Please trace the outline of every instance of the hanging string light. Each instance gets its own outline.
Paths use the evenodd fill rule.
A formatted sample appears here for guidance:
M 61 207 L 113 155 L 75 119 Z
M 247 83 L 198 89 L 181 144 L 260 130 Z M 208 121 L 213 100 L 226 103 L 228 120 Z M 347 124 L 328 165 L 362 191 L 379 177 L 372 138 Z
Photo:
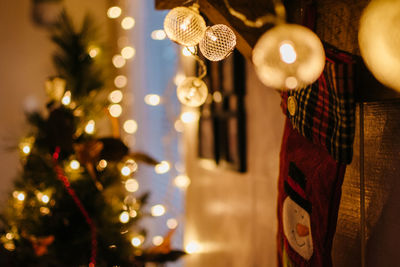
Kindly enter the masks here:
M 206 84 L 200 79 L 196 77 L 187 77 L 177 88 L 177 96 L 180 102 L 185 105 L 192 107 L 198 107 L 204 103 L 208 95 L 208 90 Z
M 188 46 L 195 46 L 200 42 L 203 37 L 206 30 L 206 24 L 203 18 L 199 13 L 199 4 L 195 4 L 190 7 L 177 7 L 173 9 L 169 12 L 165 18 L 164 23 L 164 29 L 166 34 L 172 41 L 176 42 L 181 45 Z
M 199 44 L 200 50 L 204 56 L 208 59 L 212 61 L 219 61 L 224 59 L 229 56 L 234 49 L 236 45 L 236 36 L 232 30 L 227 26 L 223 24 L 218 24 L 207 28 L 206 33 L 205 31 L 204 37 Z

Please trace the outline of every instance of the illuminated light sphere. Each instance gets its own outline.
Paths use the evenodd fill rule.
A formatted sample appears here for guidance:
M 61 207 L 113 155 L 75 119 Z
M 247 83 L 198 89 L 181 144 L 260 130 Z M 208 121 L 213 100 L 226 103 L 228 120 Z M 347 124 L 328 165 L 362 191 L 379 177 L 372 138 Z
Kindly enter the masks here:
M 161 236 L 154 236 L 152 239 L 152 241 L 153 245 L 158 246 L 159 246 L 164 242 L 164 238 Z
M 199 44 L 200 50 L 205 57 L 211 61 L 219 61 L 224 59 L 230 55 L 234 49 L 236 45 L 236 36 L 232 30 L 227 26 L 223 24 L 217 24 L 207 28 L 204 37 Z
M 151 34 L 151 38 L 154 40 L 164 40 L 166 38 L 166 34 L 164 30 L 154 30 Z
M 118 118 L 122 113 L 122 107 L 118 104 L 113 104 L 108 107 L 110 115 L 113 117 Z
M 130 159 L 128 160 L 127 160 L 125 164 L 126 164 L 127 167 L 129 167 L 132 173 L 134 172 L 138 169 L 138 165 L 137 164 L 134 160 Z
M 197 54 L 197 48 L 194 46 L 186 46 L 188 47 L 183 47 L 182 50 L 182 55 L 185 56 L 192 56 L 196 54 Z
M 136 192 L 139 188 L 139 182 L 138 184 L 137 180 L 133 179 L 128 179 L 125 183 L 125 187 L 128 192 Z
M 177 7 L 173 9 L 169 12 L 165 18 L 164 23 L 164 29 L 167 36 L 173 41 L 181 45 L 188 46 L 195 46 L 200 42 L 203 37 L 206 30 L 206 24 L 203 18 L 198 11 L 198 5 L 194 5 L 191 7 Z
M 121 54 L 124 59 L 129 59 L 134 57 L 136 53 L 136 50 L 131 46 L 127 46 L 125 47 L 121 50 Z
M 50 200 L 49 196 L 45 195 L 44 195 L 41 197 L 41 201 L 46 204 L 50 201 Z
M 121 174 L 125 176 L 129 176 L 131 173 L 131 169 L 127 166 L 123 166 L 125 167 L 121 168 Z
M 376 0 L 370 2 L 364 11 L 361 17 L 358 38 L 361 55 L 368 68 L 377 80 L 383 84 L 400 92 L 400 16 L 400 1 L 394 0 Z
M 186 78 L 185 74 L 181 73 L 177 73 L 174 78 L 174 82 L 176 86 L 179 86 Z
M 175 183 L 173 184 L 179 188 L 184 189 L 185 189 L 189 186 L 191 181 L 190 180 L 188 176 L 184 175 L 179 175 L 177 176 L 176 176 L 173 182 Z
M 175 218 L 171 218 L 167 220 L 167 224 L 166 222 L 168 228 L 170 229 L 174 229 L 178 226 L 178 222 Z
M 198 107 L 202 105 L 206 101 L 208 94 L 208 89 L 205 83 L 200 79 L 196 77 L 187 77 L 177 88 L 177 96 L 180 102 L 185 105 L 192 107 Z
M 75 160 L 72 160 L 70 163 L 70 168 L 74 170 L 78 170 L 80 168 L 80 164 L 79 161 Z
M 126 30 L 128 30 L 134 27 L 135 25 L 135 21 L 133 17 L 126 17 L 122 19 L 121 23 L 121 27 Z
M 324 68 L 325 62 L 325 55 L 322 43 L 315 33 L 303 26 L 292 24 L 281 24 L 272 28 L 262 35 L 255 45 L 252 58 L 257 74 L 260 79 L 266 86 L 277 89 L 290 89 L 301 88 L 312 83 L 319 78 Z
M 128 81 L 126 76 L 122 75 L 117 75 L 119 76 L 115 77 L 114 81 L 114 85 L 118 88 L 122 88 L 126 86 L 127 85 L 127 81 Z
M 125 223 L 129 222 L 130 218 L 129 213 L 126 211 L 124 211 L 120 214 L 119 219 L 121 223 Z
M 113 19 L 117 18 L 121 15 L 122 11 L 120 7 L 116 6 L 114 6 L 110 7 L 107 11 L 107 15 L 108 17 Z
M 175 121 L 174 126 L 175 130 L 178 132 L 183 132 L 184 130 L 184 125 L 180 119 L 179 119 Z
M 130 217 L 133 218 L 137 217 L 137 212 L 134 210 L 130 210 L 129 213 Z
M 117 103 L 121 102 L 123 98 L 123 94 L 121 90 L 116 90 L 112 91 L 109 95 L 108 99 L 113 103 Z
M 12 240 L 14 237 L 15 236 L 11 233 L 7 233 L 6 236 L 6 237 L 8 240 Z
M 151 209 L 151 214 L 156 217 L 164 215 L 166 211 L 164 206 L 159 204 L 158 205 L 154 205 Z
M 69 105 L 71 102 L 71 93 L 70 91 L 66 91 L 64 95 L 61 100 L 62 104 L 65 105 Z
M 201 251 L 201 246 L 198 242 L 194 241 L 189 242 L 185 247 L 185 251 L 189 254 L 192 254 L 197 253 Z
M 123 127 L 125 131 L 126 132 L 130 134 L 132 134 L 136 132 L 138 128 L 137 122 L 134 120 L 127 120 L 126 122 L 125 120 Z
M 91 58 L 95 58 L 100 52 L 100 48 L 99 48 L 95 46 L 90 46 L 88 49 L 88 53 Z
M 141 239 L 139 237 L 135 237 L 131 239 L 131 244 L 135 247 L 139 247 L 142 243 Z
M 160 104 L 161 100 L 160 96 L 156 94 L 150 94 L 146 95 L 144 99 L 145 103 L 152 106 L 156 106 Z
M 92 120 L 90 120 L 85 127 L 85 132 L 88 134 L 93 134 L 95 130 L 95 122 Z
M 114 55 L 112 59 L 112 61 L 113 65 L 117 68 L 123 68 L 121 67 L 125 66 L 126 62 L 125 58 L 123 56 L 119 55 Z
M 18 193 L 17 198 L 20 202 L 21 201 L 25 200 L 25 194 L 23 192 L 19 192 L 21 193 Z
M 170 164 L 166 161 L 161 161 L 160 163 L 155 166 L 155 172 L 158 174 L 162 174 L 167 173 L 170 169 Z
M 108 164 L 106 160 L 103 159 L 99 161 L 98 166 L 103 169 L 107 167 Z
M 28 145 L 24 145 L 23 144 L 22 151 L 25 155 L 28 155 L 31 151 L 31 147 Z
M 181 114 L 180 118 L 182 122 L 187 124 L 190 123 L 195 122 L 199 117 L 198 113 L 193 111 L 186 111 Z

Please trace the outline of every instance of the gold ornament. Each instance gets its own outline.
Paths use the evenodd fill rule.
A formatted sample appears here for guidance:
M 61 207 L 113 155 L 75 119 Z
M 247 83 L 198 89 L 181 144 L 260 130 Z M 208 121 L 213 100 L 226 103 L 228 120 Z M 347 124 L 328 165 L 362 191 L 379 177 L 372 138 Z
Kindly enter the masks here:
M 206 28 L 206 24 L 204 20 L 200 14 L 198 10 L 199 6 L 196 4 L 190 7 L 177 7 L 173 9 L 169 12 L 165 18 L 164 23 L 164 28 L 165 32 L 170 39 L 175 42 L 181 45 L 188 46 L 195 46 L 200 42 L 204 35 Z
M 205 83 L 200 79 L 196 77 L 188 77 L 178 86 L 177 91 L 177 96 L 180 102 L 185 105 L 192 107 L 197 107 L 203 104 L 206 100 L 208 93 L 208 89 Z
M 400 31 L 400 1 L 396 0 L 373 0 L 364 11 L 360 21 L 360 27 L 358 37 L 361 55 L 368 68 L 376 78 L 378 80 L 385 85 L 394 89 L 400 91 Z
M 219 61 L 224 59 L 229 56 L 234 49 L 236 45 L 236 37 L 233 31 L 227 26 L 223 24 L 218 24 L 211 27 L 208 27 L 204 35 L 204 37 L 200 42 L 199 47 L 200 45 L 200 50 L 204 56 L 208 59 L 212 61 Z
M 301 88 L 312 83 L 319 78 L 323 70 L 325 63 L 325 53 L 321 42 L 317 35 L 307 28 L 299 25 L 291 24 L 280 24 L 267 31 L 257 42 L 253 51 L 253 62 L 258 76 L 265 85 L 277 89 L 292 89 Z

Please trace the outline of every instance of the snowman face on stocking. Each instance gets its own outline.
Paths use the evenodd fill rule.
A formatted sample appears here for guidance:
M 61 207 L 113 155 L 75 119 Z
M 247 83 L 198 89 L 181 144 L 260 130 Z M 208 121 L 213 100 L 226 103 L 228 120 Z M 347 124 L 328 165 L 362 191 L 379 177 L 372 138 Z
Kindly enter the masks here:
M 313 253 L 313 247 L 311 231 L 310 218 L 309 213 L 289 197 L 284 200 L 283 207 L 283 212 L 282 216 L 283 222 L 283 230 L 288 242 L 292 249 L 305 259 L 308 260 L 310 259 Z

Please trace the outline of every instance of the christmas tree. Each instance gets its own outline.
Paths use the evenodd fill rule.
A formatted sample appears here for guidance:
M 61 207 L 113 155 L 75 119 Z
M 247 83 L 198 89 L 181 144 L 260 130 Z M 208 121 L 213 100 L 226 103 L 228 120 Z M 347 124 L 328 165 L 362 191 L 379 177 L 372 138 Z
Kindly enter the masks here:
M 140 219 L 148 215 L 144 208 L 149 194 L 135 195 L 138 185 L 137 180 L 133 178 L 139 164 L 157 164 L 156 160 L 144 154 L 131 152 L 119 136 L 118 123 L 109 108 L 106 72 L 99 56 L 93 57 L 91 46 L 95 37 L 93 22 L 89 17 L 85 18 L 80 29 L 76 30 L 68 16 L 63 12 L 59 21 L 51 30 L 51 38 L 58 48 L 53 57 L 57 75 L 46 82 L 46 91 L 49 97 L 45 112 L 34 112 L 27 115 L 27 119 L 31 127 L 31 131 L 20 143 L 22 170 L 15 184 L 15 188 L 4 211 L 0 215 L 0 266 L 143 266 L 147 261 L 160 262 L 175 260 L 185 253 L 170 249 L 170 239 L 173 232 L 169 233 L 160 246 L 149 248 L 143 248 L 143 243 L 146 237 L 146 230 L 139 225 Z M 113 124 L 112 136 L 98 137 L 95 128 L 95 122 L 107 116 Z

